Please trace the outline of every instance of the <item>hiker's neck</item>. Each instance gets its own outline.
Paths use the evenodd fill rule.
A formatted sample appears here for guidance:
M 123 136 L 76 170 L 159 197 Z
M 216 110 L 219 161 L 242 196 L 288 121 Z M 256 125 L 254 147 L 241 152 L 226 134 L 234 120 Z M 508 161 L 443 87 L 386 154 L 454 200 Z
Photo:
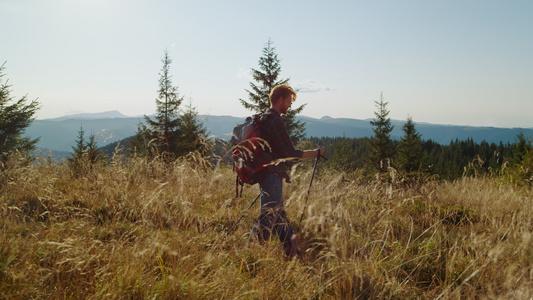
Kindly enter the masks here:
M 282 110 L 281 105 L 280 106 L 278 101 L 278 105 L 276 105 L 272 104 L 270 108 L 274 110 L 280 115 L 282 114 Z

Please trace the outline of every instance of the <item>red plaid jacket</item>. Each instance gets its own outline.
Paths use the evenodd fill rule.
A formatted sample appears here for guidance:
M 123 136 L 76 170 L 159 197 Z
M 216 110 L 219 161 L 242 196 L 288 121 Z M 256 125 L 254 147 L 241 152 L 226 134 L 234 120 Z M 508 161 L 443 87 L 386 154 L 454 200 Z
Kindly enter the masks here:
M 285 128 L 283 120 L 279 114 L 274 109 L 270 108 L 262 115 L 260 123 L 261 134 L 261 138 L 267 141 L 273 152 L 271 152 L 274 164 L 272 168 L 268 168 L 267 172 L 276 173 L 284 178 L 289 179 L 287 171 L 291 164 L 287 162 L 276 163 L 276 159 L 291 158 L 301 158 L 303 154 L 302 150 L 295 149 Z

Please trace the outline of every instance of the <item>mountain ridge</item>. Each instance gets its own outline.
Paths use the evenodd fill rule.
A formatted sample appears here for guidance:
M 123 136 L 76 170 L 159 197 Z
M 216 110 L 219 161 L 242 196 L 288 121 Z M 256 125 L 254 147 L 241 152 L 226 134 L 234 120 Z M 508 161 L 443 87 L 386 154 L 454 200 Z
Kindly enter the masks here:
M 95 135 L 98 146 L 104 146 L 136 134 L 138 124 L 144 121 L 144 116 L 131 117 L 121 114 L 118 110 L 99 113 L 77 114 L 64 116 L 59 118 L 34 120 L 26 130 L 26 135 L 35 138 L 40 137 L 37 147 L 45 150 L 66 151 L 71 151 L 80 130 L 83 126 L 87 140 L 91 133 Z M 471 139 L 475 142 L 485 141 L 489 143 L 510 142 L 516 141 L 517 135 L 521 132 L 528 138 L 533 140 L 533 128 L 508 128 L 456 125 L 444 125 L 427 123 L 423 122 L 419 123 L 415 122 L 417 131 L 422 134 L 422 140 L 432 140 L 441 144 L 447 144 L 456 139 L 461 140 Z M 306 122 L 306 137 L 338 137 L 355 138 L 370 137 L 374 135 L 369 119 L 364 120 L 345 118 L 334 118 L 327 116 L 318 119 L 305 116 L 296 116 L 300 120 Z M 204 124 L 210 136 L 226 139 L 230 138 L 234 126 L 244 121 L 244 117 L 203 115 L 198 115 L 198 119 Z M 403 134 L 402 127 L 405 121 L 397 120 L 390 120 L 395 129 L 391 132 L 391 138 L 399 140 Z
M 81 113 L 71 114 L 59 117 L 42 119 L 40 120 L 59 121 L 60 121 L 72 119 L 81 119 L 79 120 L 88 119 L 95 119 L 118 118 L 130 118 L 130 116 L 127 116 L 121 113 L 117 110 L 111 110 L 113 111 L 108 111 L 96 113 Z

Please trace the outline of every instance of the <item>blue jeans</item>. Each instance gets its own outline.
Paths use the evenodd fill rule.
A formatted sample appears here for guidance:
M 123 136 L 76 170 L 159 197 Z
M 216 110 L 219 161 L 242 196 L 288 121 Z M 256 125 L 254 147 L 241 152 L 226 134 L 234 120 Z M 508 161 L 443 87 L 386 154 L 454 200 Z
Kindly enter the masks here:
M 251 238 L 256 234 L 260 243 L 261 243 L 269 239 L 272 233 L 277 234 L 281 243 L 282 243 L 286 254 L 289 255 L 292 246 L 291 239 L 293 232 L 292 226 L 290 224 L 285 211 L 282 198 L 283 186 L 283 179 L 279 176 L 275 174 L 268 174 L 258 183 L 262 194 L 260 199 L 261 209 L 259 219 L 252 229 Z

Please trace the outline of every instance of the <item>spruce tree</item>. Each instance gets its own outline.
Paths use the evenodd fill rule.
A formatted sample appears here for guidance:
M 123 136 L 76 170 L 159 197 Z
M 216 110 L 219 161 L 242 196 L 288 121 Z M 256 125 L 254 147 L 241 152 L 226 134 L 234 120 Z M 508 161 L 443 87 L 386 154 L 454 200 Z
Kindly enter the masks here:
M 91 165 L 98 163 L 102 163 L 106 161 L 106 156 L 100 149 L 96 141 L 96 137 L 94 133 L 89 136 L 89 140 L 86 145 L 87 157 L 88 160 Z
M 251 90 L 247 90 L 249 102 L 239 98 L 242 105 L 247 109 L 257 113 L 263 112 L 270 107 L 269 94 L 272 88 L 280 84 L 288 84 L 289 79 L 280 79 L 281 68 L 280 61 L 278 58 L 275 47 L 272 46 L 273 42 L 269 39 L 266 45 L 263 49 L 263 55 L 259 60 L 259 70 L 252 68 L 252 76 L 256 83 L 250 82 Z M 303 111 L 305 104 L 293 109 L 292 107 L 286 114 L 282 116 L 287 131 L 293 143 L 295 143 L 300 140 L 305 136 L 305 122 L 295 119 L 295 116 Z
M 180 152 L 179 147 L 179 142 L 177 138 L 180 135 L 179 130 L 180 121 L 179 108 L 184 98 L 179 96 L 178 88 L 172 84 L 172 77 L 169 72 L 172 61 L 168 54 L 168 51 L 165 50 L 162 60 L 163 64 L 160 75 L 159 82 L 158 98 L 156 100 L 156 114 L 154 120 L 145 115 L 145 120 L 147 123 L 150 134 L 150 139 L 160 152 L 169 155 L 176 155 Z
M 412 117 L 408 116 L 407 121 L 403 126 L 403 130 L 404 134 L 401 139 L 399 147 L 399 163 L 402 167 L 402 169 L 408 173 L 414 172 L 420 167 L 422 156 L 421 136 L 416 129 Z
M 85 141 L 85 132 L 82 125 L 80 127 L 76 141 L 76 146 L 72 146 L 73 153 L 70 158 L 69 160 L 78 160 L 82 159 L 83 156 L 87 149 L 87 145 Z
M 388 103 L 384 101 L 383 94 L 381 94 L 380 100 L 375 102 L 377 110 L 375 113 L 375 119 L 370 122 L 373 127 L 374 134 L 375 134 L 371 141 L 372 151 L 371 156 L 371 161 L 374 167 L 381 173 L 386 172 L 389 166 L 391 166 L 393 157 L 395 152 L 394 145 L 390 137 L 390 134 L 394 127 L 391 122 L 387 108 Z
M 181 135 L 179 139 L 180 143 L 180 155 L 184 155 L 190 152 L 195 151 L 199 151 L 202 155 L 208 152 L 209 148 L 209 144 L 207 138 L 206 128 L 204 128 L 202 123 L 198 119 L 198 113 L 194 107 L 193 107 L 191 102 L 190 102 L 181 118 L 181 122 L 180 131 Z
M 104 162 L 106 158 L 105 154 L 99 149 L 97 144 L 95 135 L 91 134 L 89 137 L 89 141 L 86 141 L 85 136 L 85 132 L 82 125 L 79 130 L 78 135 L 76 141 L 76 146 L 72 146 L 73 153 L 68 159 L 69 165 L 75 176 L 79 176 L 84 174 L 91 169 L 94 164 Z
M 5 63 L 0 66 L 0 162 L 5 160 L 11 152 L 18 152 L 26 154 L 35 149 L 35 145 L 39 139 L 33 139 L 23 136 L 26 129 L 34 119 L 34 115 L 39 108 L 39 103 L 36 98 L 28 103 L 26 95 L 17 101 L 14 101 L 14 98 L 10 96 L 11 90 L 7 80 L 3 81 Z
M 87 160 L 87 145 L 85 139 L 85 132 L 82 125 L 79 130 L 78 135 L 76 141 L 76 146 L 72 146 L 73 153 L 68 159 L 69 165 L 71 169 L 75 176 L 81 175 Z
M 524 159 L 527 155 L 530 150 L 531 152 L 531 141 L 528 141 L 523 132 L 520 132 L 517 136 L 517 142 L 513 144 L 511 148 L 513 155 L 511 161 L 512 165 L 519 165 Z

